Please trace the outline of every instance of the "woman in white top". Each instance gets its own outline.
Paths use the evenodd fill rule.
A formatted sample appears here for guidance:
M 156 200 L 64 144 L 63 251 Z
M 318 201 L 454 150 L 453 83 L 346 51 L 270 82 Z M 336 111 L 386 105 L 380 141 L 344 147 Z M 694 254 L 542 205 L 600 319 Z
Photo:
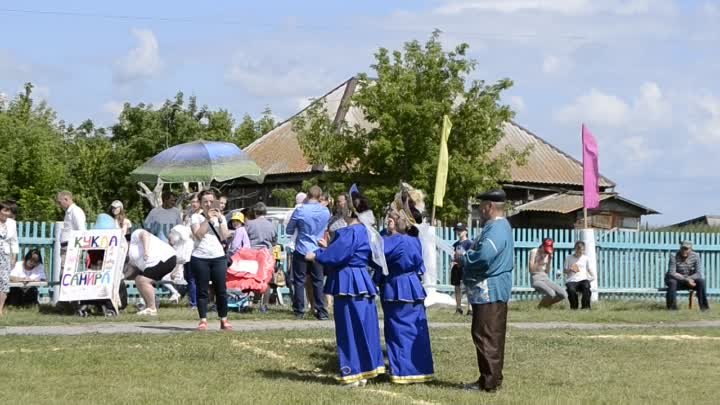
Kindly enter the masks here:
M 591 287 L 590 283 L 595 277 L 595 271 L 590 264 L 589 259 L 584 253 L 585 249 L 585 244 L 581 241 L 577 241 L 574 247 L 575 251 L 573 255 L 567 257 L 564 268 L 568 298 L 571 309 L 578 310 L 578 292 L 582 294 L 581 303 L 581 309 L 591 309 Z
M 42 260 L 42 253 L 37 249 L 31 249 L 25 254 L 23 262 L 17 262 L 10 275 L 10 282 L 15 283 L 41 282 L 46 281 L 46 277 Z M 38 303 L 38 291 L 37 287 L 25 287 L 12 287 L 8 296 L 7 301 L 7 305 L 26 306 L 34 305 Z
M 195 279 L 197 291 L 197 305 L 200 321 L 197 329 L 201 331 L 208 329 L 207 312 L 209 292 L 209 282 L 212 281 L 218 315 L 221 319 L 221 329 L 232 330 L 232 326 L 227 319 L 228 308 L 227 303 L 226 282 L 227 262 L 222 242 L 228 238 L 229 233 L 225 217 L 217 207 L 214 192 L 210 190 L 200 192 L 199 196 L 202 212 L 193 214 L 191 218 L 191 230 L 195 241 L 195 248 L 192 254 L 190 264 L 192 273 Z
M 12 215 L 12 205 L 4 201 L 0 202 L 0 316 L 4 315 L 4 307 L 7 295 L 10 291 L 10 274 L 12 269 L 16 264 L 19 248 L 16 223 L 8 218 Z
M 126 216 L 123 204 L 120 200 L 116 200 L 112 202 L 108 213 L 114 218 L 117 227 L 121 229 L 123 237 L 129 238 L 132 227 L 132 223 Z
M 136 314 L 155 316 L 157 315 L 157 308 L 155 302 L 155 289 L 154 282 L 161 280 L 164 276 L 172 272 L 176 265 L 176 252 L 171 246 L 147 231 L 140 229 L 131 234 L 128 252 L 128 259 L 129 265 L 133 267 L 139 272 L 134 279 L 139 292 L 146 304 L 146 308 Z

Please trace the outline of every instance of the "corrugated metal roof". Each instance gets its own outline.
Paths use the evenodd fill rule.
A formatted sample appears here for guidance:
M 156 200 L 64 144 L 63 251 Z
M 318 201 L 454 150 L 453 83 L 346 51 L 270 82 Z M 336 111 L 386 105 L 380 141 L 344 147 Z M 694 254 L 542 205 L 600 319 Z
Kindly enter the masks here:
M 705 215 L 688 220 L 671 225 L 668 227 L 680 227 L 694 225 L 705 225 L 713 227 L 720 227 L 720 216 L 716 215 Z
M 572 157 L 526 129 L 513 122 L 503 124 L 503 131 L 505 135 L 498 143 L 494 149 L 494 153 L 499 154 L 509 146 L 519 151 L 531 148 L 525 165 L 513 165 L 510 170 L 512 183 L 529 183 L 552 184 L 583 186 L 582 163 Z M 600 187 L 614 187 L 615 183 L 603 176 L 600 180 Z
M 508 122 L 503 125 L 504 137 L 499 141 L 494 150 L 495 156 L 501 153 L 509 146 L 521 151 L 527 147 L 531 147 L 526 166 L 513 165 L 510 170 L 511 178 L 507 182 L 518 183 L 529 183 L 583 186 L 582 164 L 578 161 L 514 122 Z M 292 121 L 297 115 L 302 114 L 304 109 L 244 149 L 264 171 L 266 175 L 273 175 L 289 173 L 305 173 L 312 171 L 312 165 L 306 160 L 298 143 L 296 134 L 292 129 Z M 316 101 L 325 100 L 330 119 L 336 119 L 346 88 L 351 94 L 354 90 L 353 79 L 349 79 Z M 351 106 L 342 118 L 351 125 L 369 126 L 361 110 Z M 615 183 L 601 176 L 600 187 L 614 187 Z
M 567 192 L 554 194 L 527 203 L 513 208 L 513 212 L 541 212 L 567 214 L 577 211 L 583 208 L 583 197 L 582 193 L 576 192 Z M 622 197 L 615 193 L 603 193 L 600 197 L 600 202 L 611 199 L 615 199 L 638 208 L 646 213 L 644 215 L 659 214 L 654 210 Z
M 513 210 L 517 212 L 524 212 L 528 211 L 535 212 L 544 212 L 565 214 L 573 212 L 583 208 L 583 198 L 582 194 L 572 193 L 560 193 L 550 195 L 514 208 Z M 613 194 L 606 194 L 601 196 L 601 201 L 613 197 Z

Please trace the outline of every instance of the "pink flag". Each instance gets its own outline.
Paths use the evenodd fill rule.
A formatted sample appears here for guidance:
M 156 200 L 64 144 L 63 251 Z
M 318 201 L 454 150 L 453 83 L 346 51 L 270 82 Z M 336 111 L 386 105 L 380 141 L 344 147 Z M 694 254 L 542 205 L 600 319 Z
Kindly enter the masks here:
M 600 204 L 599 185 L 598 147 L 596 140 L 588 128 L 583 123 L 582 128 L 583 158 L 583 182 L 584 190 L 583 194 L 584 208 L 589 209 L 598 209 Z

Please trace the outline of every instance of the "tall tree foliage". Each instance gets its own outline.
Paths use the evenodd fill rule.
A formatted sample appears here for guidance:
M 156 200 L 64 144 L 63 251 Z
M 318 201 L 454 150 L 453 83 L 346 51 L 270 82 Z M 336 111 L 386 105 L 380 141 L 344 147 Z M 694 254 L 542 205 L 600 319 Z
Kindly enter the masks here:
M 245 114 L 242 121 L 235 130 L 234 135 L 234 141 L 239 147 L 244 148 L 274 128 L 276 123 L 269 107 L 263 111 L 262 117 L 255 121 L 249 114 Z
M 375 55 L 372 76 L 362 72 L 358 77 L 358 90 L 352 98 L 352 104 L 363 111 L 366 124 L 350 126 L 347 122 L 333 122 L 324 103 L 316 103 L 294 122 L 300 145 L 313 164 L 327 164 L 338 178 L 347 181 L 353 179 L 362 182 L 368 195 L 379 203 L 387 203 L 398 189 L 399 180 L 405 181 L 427 192 L 427 206 L 431 207 L 438 157 L 442 116 L 447 113 L 453 123 L 448 145 L 450 159 L 445 206 L 439 210 L 440 217 L 450 219 L 462 218 L 466 214 L 468 199 L 476 193 L 496 185 L 500 180 L 509 178 L 509 166 L 517 160 L 521 164 L 525 151 L 508 149 L 498 154 L 492 152 L 503 135 L 502 124 L 512 119 L 513 113 L 509 107 L 500 103 L 501 93 L 511 87 L 512 83 L 508 78 L 492 84 L 470 78 L 478 63 L 467 56 L 468 44 L 461 44 L 448 53 L 442 48 L 439 31 L 435 31 L 424 45 L 416 41 L 407 42 L 402 51 L 390 51 L 382 47 Z
M 253 133 L 235 127 L 233 116 L 225 109 L 211 110 L 206 106 L 199 107 L 195 97 L 185 98 L 181 92 L 158 108 L 144 103 L 133 105 L 126 103 L 117 123 L 108 130 L 96 127 L 92 121 L 87 120 L 76 127 L 57 120 L 55 112 L 44 103 L 35 104 L 31 96 L 33 86 L 28 83 L 24 92 L 8 102 L 0 102 L 0 148 L 4 151 L 0 156 L 0 190 L 4 190 L 4 197 L 18 200 L 21 220 L 53 220 L 62 218 L 62 214 L 53 200 L 58 190 L 67 189 L 75 194 L 77 203 L 86 211 L 89 220 L 93 220 L 98 213 L 106 211 L 111 201 L 117 199 L 123 202 L 131 218 L 138 222 L 145 214 L 144 203 L 136 193 L 137 185 L 128 174 L 151 157 L 168 147 L 198 139 L 233 142 L 242 147 L 248 139 L 253 140 L 270 130 L 274 124 L 271 111 L 267 108 L 257 123 L 248 116 L 243 122 Z
M 21 209 L 21 216 L 28 218 L 55 218 L 57 211 L 54 201 L 54 194 L 59 189 L 70 185 L 68 164 L 61 126 L 56 123 L 55 114 L 43 101 L 36 105 L 31 98 L 32 84 L 27 83 L 24 91 L 12 100 L 0 105 L 0 148 L 3 152 L 0 156 L 0 189 L 5 191 L 5 197 L 16 199 Z

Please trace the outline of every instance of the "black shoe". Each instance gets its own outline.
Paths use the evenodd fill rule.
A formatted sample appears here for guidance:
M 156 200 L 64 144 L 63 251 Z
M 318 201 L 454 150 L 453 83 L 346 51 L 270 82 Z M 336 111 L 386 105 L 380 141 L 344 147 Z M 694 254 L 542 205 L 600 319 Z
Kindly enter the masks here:
M 297 314 L 294 314 L 294 319 L 297 320 L 303 320 L 304 318 L 304 314 L 299 313 L 295 313 Z
M 456 314 L 462 315 L 463 313 L 463 312 L 462 308 L 456 308 Z
M 329 320 L 329 316 L 327 315 L 320 315 L 316 316 L 317 320 L 324 321 L 325 321 Z

